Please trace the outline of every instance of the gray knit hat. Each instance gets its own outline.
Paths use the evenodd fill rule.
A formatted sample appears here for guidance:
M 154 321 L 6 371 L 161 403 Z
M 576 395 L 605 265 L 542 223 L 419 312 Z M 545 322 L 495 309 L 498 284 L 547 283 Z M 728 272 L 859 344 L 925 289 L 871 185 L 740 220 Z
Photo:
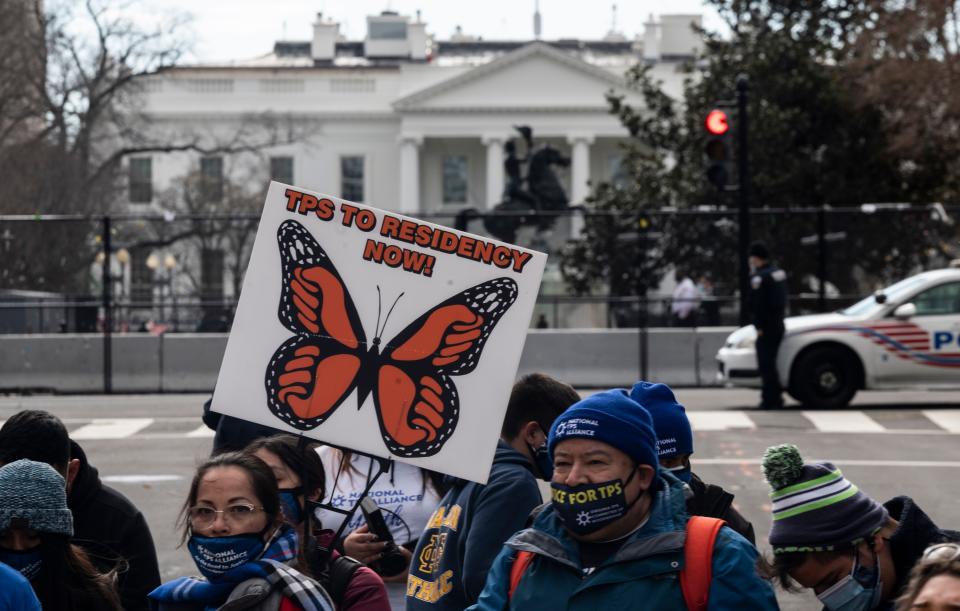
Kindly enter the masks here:
M 22 459 L 0 467 L 0 530 L 10 528 L 12 520 L 19 519 L 26 521 L 26 526 L 40 532 L 73 536 L 73 518 L 67 504 L 65 480 L 55 469 L 45 463 Z
M 796 446 L 786 444 L 767 448 L 763 459 L 763 472 L 773 490 L 771 494 L 773 522 L 768 540 L 776 553 L 829 551 L 854 544 L 874 535 L 887 521 L 889 516 L 886 509 L 861 491 L 831 463 L 805 464 Z

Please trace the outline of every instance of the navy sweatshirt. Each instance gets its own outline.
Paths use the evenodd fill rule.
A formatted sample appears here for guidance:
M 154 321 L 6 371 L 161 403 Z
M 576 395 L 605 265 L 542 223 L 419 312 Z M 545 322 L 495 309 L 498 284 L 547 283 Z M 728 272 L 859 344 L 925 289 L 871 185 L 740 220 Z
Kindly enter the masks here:
M 412 559 L 408 581 L 406 604 L 407 611 L 429 610 L 460 611 L 475 603 L 485 584 L 487 573 L 503 545 L 511 535 L 524 528 L 529 513 L 542 502 L 533 466 L 528 459 L 501 440 L 498 445 L 487 485 L 457 479 L 439 504 L 419 540 Z

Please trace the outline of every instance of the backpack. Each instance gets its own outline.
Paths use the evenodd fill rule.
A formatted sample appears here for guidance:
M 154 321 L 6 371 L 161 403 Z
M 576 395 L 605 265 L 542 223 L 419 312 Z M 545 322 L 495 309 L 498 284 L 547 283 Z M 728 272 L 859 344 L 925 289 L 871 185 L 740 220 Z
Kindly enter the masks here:
M 339 609 L 349 584 L 357 570 L 364 565 L 359 561 L 349 556 L 341 555 L 329 562 L 327 570 L 322 574 L 319 581 Z
M 719 531 L 725 524 L 724 520 L 700 516 L 693 516 L 687 521 L 684 551 L 684 567 L 680 573 L 680 583 L 687 611 L 706 611 L 709 597 L 709 590 L 712 579 L 712 560 L 716 537 Z M 529 551 L 518 551 L 510 571 L 507 600 L 510 600 L 525 572 L 536 555 Z

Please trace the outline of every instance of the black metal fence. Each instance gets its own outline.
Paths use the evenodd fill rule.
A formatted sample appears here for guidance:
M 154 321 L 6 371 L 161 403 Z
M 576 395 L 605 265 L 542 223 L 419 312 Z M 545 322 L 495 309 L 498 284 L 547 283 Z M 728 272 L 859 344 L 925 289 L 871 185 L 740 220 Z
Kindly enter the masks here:
M 0 215 L 0 333 L 228 332 L 259 219 L 255 216 L 178 216 L 167 214 L 102 216 Z M 739 319 L 736 273 L 736 210 L 696 210 L 657 209 L 630 215 L 572 210 L 552 213 L 423 213 L 419 218 L 483 235 L 502 236 L 505 224 L 515 243 L 547 252 L 552 258 L 530 326 L 554 328 L 585 327 L 690 326 L 735 325 Z M 774 255 L 792 277 L 789 312 L 793 315 L 834 310 L 850 304 L 869 290 L 922 268 L 947 264 L 951 249 L 960 253 L 960 206 L 867 205 L 841 208 L 759 209 L 751 212 L 752 234 L 768 242 Z M 571 296 L 554 264 L 573 236 L 592 223 L 621 223 L 643 217 L 647 236 L 632 246 L 638 260 L 658 262 L 645 286 L 654 288 L 669 269 L 682 266 L 699 285 L 690 316 L 681 320 L 670 312 L 679 301 L 652 288 L 639 298 L 636 290 L 605 292 L 600 285 L 593 295 Z

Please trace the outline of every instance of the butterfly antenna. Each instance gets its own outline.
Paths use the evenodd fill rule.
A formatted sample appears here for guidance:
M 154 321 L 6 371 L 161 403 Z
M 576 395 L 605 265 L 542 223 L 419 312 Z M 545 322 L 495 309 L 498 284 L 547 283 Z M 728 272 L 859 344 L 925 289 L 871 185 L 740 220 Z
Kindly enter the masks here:
M 401 298 L 405 293 L 401 292 L 393 303 L 384 320 L 384 325 L 382 331 L 385 331 L 386 326 L 390 316 L 394 308 Z
M 381 309 L 381 293 L 379 285 L 377 285 L 378 301 L 378 315 L 377 322 L 375 328 L 375 339 L 380 337 L 379 327 L 380 323 Z

